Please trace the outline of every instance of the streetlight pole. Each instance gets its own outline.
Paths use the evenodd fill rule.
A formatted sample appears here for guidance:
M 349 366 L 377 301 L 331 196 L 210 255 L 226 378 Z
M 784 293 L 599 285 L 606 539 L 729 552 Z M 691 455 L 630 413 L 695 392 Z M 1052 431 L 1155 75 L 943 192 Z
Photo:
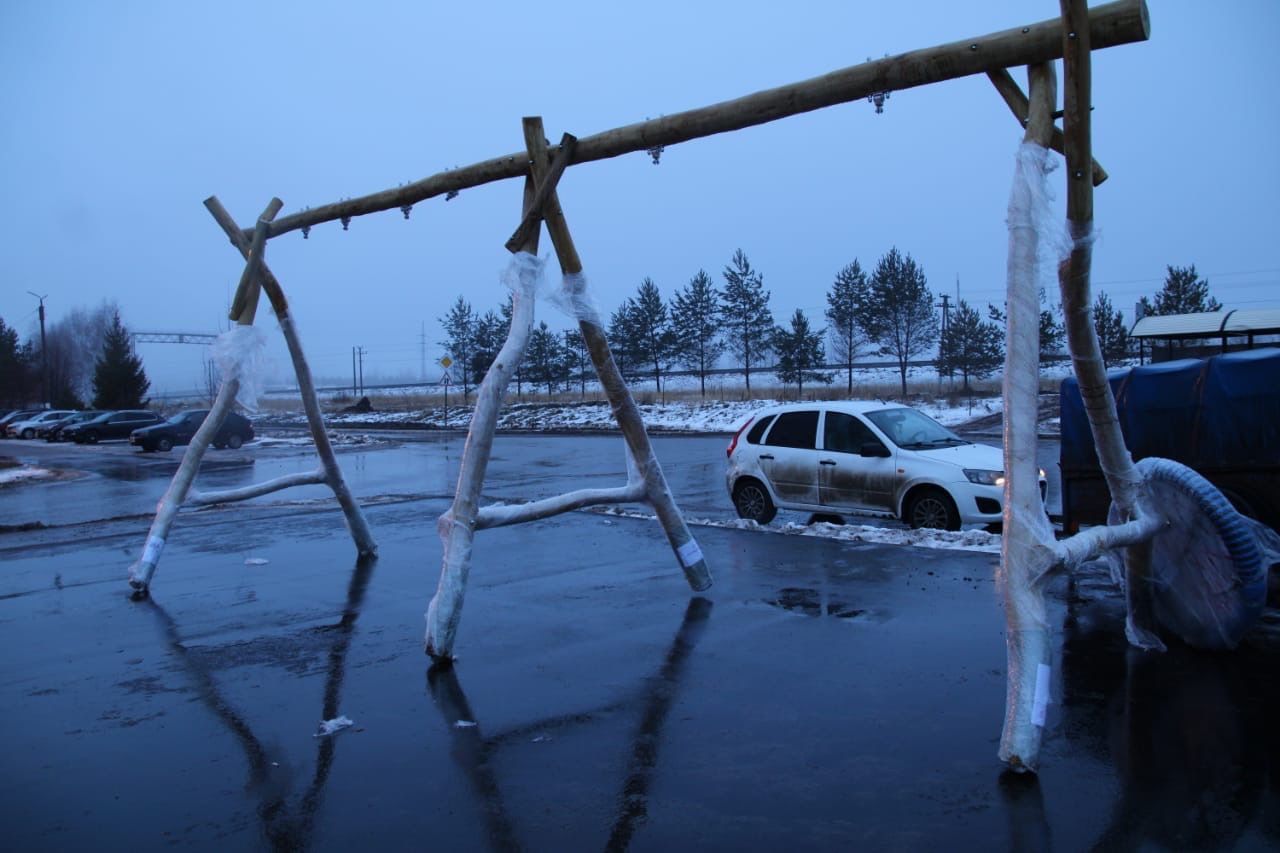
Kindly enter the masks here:
M 36 297 L 39 301 L 39 317 L 41 337 L 42 377 L 42 402 L 47 409 L 49 407 L 48 376 L 48 360 L 46 336 L 44 299 L 48 296 L 38 294 L 32 291 L 26 291 L 31 295 Z

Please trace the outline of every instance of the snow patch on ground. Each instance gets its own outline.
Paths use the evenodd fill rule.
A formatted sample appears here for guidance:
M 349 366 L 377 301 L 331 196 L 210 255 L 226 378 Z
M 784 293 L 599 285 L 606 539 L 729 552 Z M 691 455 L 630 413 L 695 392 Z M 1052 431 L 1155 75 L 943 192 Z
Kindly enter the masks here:
M 809 524 L 788 523 L 774 526 L 760 525 L 753 521 L 744 519 L 725 520 L 686 518 L 688 525 L 757 531 L 774 534 L 806 536 L 844 541 L 902 545 L 937 549 L 960 550 L 999 554 L 1001 547 L 1001 536 L 980 530 L 964 530 L 958 531 L 894 529 L 862 525 L 840 525 L 824 522 Z M 656 515 L 611 507 L 588 510 L 596 514 L 651 520 L 656 520 Z
M 0 468 L 0 486 L 14 483 L 56 478 L 58 476 L 57 472 L 51 470 L 28 465 L 22 465 L 16 467 Z

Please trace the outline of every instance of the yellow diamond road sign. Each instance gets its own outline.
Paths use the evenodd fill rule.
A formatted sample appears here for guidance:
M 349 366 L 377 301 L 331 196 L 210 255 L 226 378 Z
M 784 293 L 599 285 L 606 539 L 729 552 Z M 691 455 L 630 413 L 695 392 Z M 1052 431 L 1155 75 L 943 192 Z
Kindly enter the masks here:
M 443 367 L 447 369 L 453 364 L 453 360 L 450 357 L 446 356 L 440 359 L 439 364 Z

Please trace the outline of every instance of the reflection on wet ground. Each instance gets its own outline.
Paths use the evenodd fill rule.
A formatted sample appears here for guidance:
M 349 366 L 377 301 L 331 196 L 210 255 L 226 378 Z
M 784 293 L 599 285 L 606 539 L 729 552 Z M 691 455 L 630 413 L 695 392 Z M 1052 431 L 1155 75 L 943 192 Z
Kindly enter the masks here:
M 0 541 L 0 641 L 10 652 L 0 670 L 8 721 L 0 799 L 12 849 L 90 849 L 104 840 L 140 850 L 176 845 L 223 849 L 416 849 L 429 842 L 445 849 L 1013 849 L 1276 849 L 1280 841 L 1280 615 L 1272 609 L 1236 653 L 1203 654 L 1174 645 L 1164 656 L 1134 653 L 1124 641 L 1123 598 L 1096 564 L 1050 588 L 1055 678 L 1040 776 L 1004 776 L 995 757 L 1004 692 L 1003 620 L 991 556 L 700 528 L 697 535 L 717 578 L 707 596 L 690 598 L 659 529 L 649 521 L 576 514 L 480 537 L 455 668 L 430 670 L 421 649 L 422 617 L 441 559 L 433 522 L 448 498 L 420 497 L 367 509 L 382 550 L 377 563 L 356 563 L 339 515 L 325 506 L 256 505 L 189 514 L 175 528 L 151 602 L 129 603 L 123 576 L 147 522 L 106 524 L 70 535 L 9 534 Z M 447 479 L 448 461 L 374 452 L 360 475 L 376 490 L 388 475 L 382 459 L 417 460 L 419 475 Z M 313 739 L 316 723 L 346 713 L 358 729 Z M 609 482 L 622 476 L 621 456 L 596 478 Z
M 355 627 L 376 562 L 376 556 L 357 560 L 348 585 L 345 605 L 337 623 L 315 627 L 289 637 L 189 648 L 184 641 L 180 627 L 164 608 L 148 597 L 139 601 L 138 606 L 153 613 L 164 641 L 195 687 L 196 695 L 235 739 L 245 757 L 248 774 L 245 789 L 258 800 L 257 812 L 263 835 L 272 850 L 291 851 L 308 849 L 324 789 L 333 765 L 339 736 L 315 737 L 314 774 L 299 797 L 291 797 L 292 769 L 279 750 L 270 748 L 256 735 L 247 715 L 242 715 L 218 685 L 216 673 L 219 669 L 248 666 L 255 661 L 303 661 L 319 650 L 324 652 L 325 678 L 319 720 L 331 720 L 338 717 L 347 657 Z
M 657 674 L 644 682 L 631 696 L 598 708 L 579 710 L 552 718 L 538 720 L 486 736 L 465 695 L 455 665 L 435 665 L 428 670 L 428 689 L 453 738 L 452 757 L 466 775 L 479 802 L 492 850 L 523 850 L 518 829 L 504 801 L 502 782 L 494 772 L 495 754 L 508 744 L 527 741 L 544 742 L 566 728 L 591 725 L 601 714 L 637 713 L 639 718 L 628 746 L 629 758 L 618 787 L 616 810 L 604 850 L 617 851 L 628 849 L 637 828 L 647 815 L 648 793 L 657 764 L 663 729 L 679 689 L 688 658 L 704 632 L 713 604 L 704 597 L 691 598 L 679 627 Z

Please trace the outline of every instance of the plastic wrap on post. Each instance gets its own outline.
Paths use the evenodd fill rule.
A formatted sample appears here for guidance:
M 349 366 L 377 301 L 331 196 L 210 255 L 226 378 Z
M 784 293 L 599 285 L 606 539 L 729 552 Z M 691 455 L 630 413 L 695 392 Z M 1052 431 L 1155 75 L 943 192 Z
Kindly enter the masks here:
M 1004 442 L 1005 450 L 1004 531 L 999 581 L 1005 604 L 1007 657 L 1006 710 L 998 757 L 1016 771 L 1028 771 L 1036 768 L 1051 681 L 1049 632 L 1043 588 L 1046 577 L 1058 562 L 1052 529 L 1040 497 L 1036 460 L 1039 344 L 1039 292 L 1051 279 L 1065 246 L 1060 221 L 1052 209 L 1048 175 L 1055 165 L 1047 149 L 1033 142 L 1024 142 L 1018 150 L 1008 207 L 1009 244 L 1007 266 L 1008 337 L 1004 376 Z
M 521 251 L 513 254 L 510 261 L 501 274 L 501 283 L 514 294 L 519 294 L 535 298 L 541 286 L 545 261 L 530 253 Z
M 266 341 L 265 333 L 255 326 L 237 324 L 227 331 L 220 334 L 214 342 L 212 355 L 223 380 L 237 379 L 240 385 L 235 400 L 245 411 L 255 414 L 258 410 L 258 402 L 263 390 L 261 370 Z
M 553 304 L 572 319 L 603 328 L 598 308 L 587 286 L 587 282 L 583 272 L 563 274 L 561 287 L 550 298 Z

